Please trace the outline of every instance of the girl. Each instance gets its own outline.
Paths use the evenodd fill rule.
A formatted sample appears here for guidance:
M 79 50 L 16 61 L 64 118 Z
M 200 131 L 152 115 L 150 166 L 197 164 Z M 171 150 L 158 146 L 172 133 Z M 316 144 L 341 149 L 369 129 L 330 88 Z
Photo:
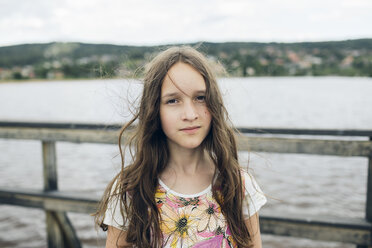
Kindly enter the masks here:
M 105 192 L 99 210 L 96 214 L 96 223 L 107 231 L 106 247 L 261 247 L 258 211 L 267 200 L 252 177 L 241 169 L 238 163 L 237 148 L 233 129 L 228 124 L 228 117 L 218 86 L 205 57 L 191 47 L 173 47 L 159 54 L 146 68 L 143 92 L 139 108 L 133 119 L 120 130 L 119 147 L 122 160 L 122 170 L 111 182 Z M 124 157 L 120 142 L 124 131 L 136 120 L 139 120 L 128 143 L 132 150 L 132 163 L 124 168 Z

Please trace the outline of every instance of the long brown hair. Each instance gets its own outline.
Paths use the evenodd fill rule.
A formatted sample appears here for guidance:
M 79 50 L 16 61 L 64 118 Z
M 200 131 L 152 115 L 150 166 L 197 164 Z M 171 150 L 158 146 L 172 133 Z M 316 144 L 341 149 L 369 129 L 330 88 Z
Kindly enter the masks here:
M 99 208 L 95 216 L 96 223 L 107 231 L 107 227 L 103 222 L 108 203 L 115 197 L 119 199 L 121 215 L 127 224 L 126 233 L 126 241 L 138 247 L 161 247 L 163 242 L 160 227 L 161 218 L 155 200 L 155 193 L 158 183 L 158 176 L 168 164 L 169 154 L 165 135 L 161 127 L 159 114 L 161 89 L 162 83 L 169 69 L 179 61 L 190 65 L 194 68 L 203 76 L 206 86 L 206 104 L 212 116 L 211 129 L 201 145 L 208 152 L 214 163 L 218 172 L 217 177 L 212 187 L 213 195 L 219 204 L 235 241 L 239 247 L 247 247 L 250 237 L 244 219 L 242 211 L 243 197 L 243 188 L 240 167 L 238 163 L 237 149 L 234 131 L 231 125 L 215 78 L 206 59 L 201 53 L 190 47 L 171 47 L 162 52 L 153 59 L 145 69 L 144 84 L 142 96 L 139 107 L 132 120 L 121 128 L 119 138 L 119 147 L 122 160 L 122 167 L 121 171 L 108 186 L 105 192 Z M 124 166 L 124 155 L 121 144 L 124 133 L 137 119 L 138 121 L 133 130 L 125 133 L 131 133 L 126 144 L 131 149 L 132 161 L 128 166 Z

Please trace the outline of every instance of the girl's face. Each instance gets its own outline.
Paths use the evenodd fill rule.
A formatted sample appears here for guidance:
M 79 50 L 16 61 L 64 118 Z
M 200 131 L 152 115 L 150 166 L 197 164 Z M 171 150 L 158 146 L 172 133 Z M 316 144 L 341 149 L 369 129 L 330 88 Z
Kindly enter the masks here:
M 171 67 L 164 79 L 161 90 L 160 118 L 163 131 L 167 137 L 169 147 L 180 148 L 195 149 L 200 145 L 209 132 L 211 124 L 211 114 L 206 106 L 205 97 L 206 86 L 204 79 L 200 73 L 191 66 L 181 62 L 179 62 Z

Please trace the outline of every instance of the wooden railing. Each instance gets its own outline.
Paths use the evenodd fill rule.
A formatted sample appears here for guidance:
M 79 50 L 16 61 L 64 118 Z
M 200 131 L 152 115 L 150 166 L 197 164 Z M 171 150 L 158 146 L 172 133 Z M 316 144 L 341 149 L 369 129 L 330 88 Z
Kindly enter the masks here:
M 288 215 L 260 215 L 261 233 L 329 241 L 334 241 L 355 244 L 359 248 L 372 247 L 372 130 L 319 130 L 297 129 L 274 129 L 240 128 L 239 131 L 245 134 L 256 134 L 239 136 L 238 145 L 239 150 L 245 150 L 261 152 L 284 153 L 297 153 L 342 156 L 356 156 L 368 158 L 368 176 L 366 210 L 366 217 L 362 219 L 336 217 L 321 218 L 302 215 L 298 216 Z M 7 204 L 44 209 L 46 213 L 48 247 L 81 247 L 78 237 L 66 214 L 68 212 L 91 213 L 95 211 L 99 199 L 76 195 L 66 194 L 58 190 L 58 184 L 55 143 L 60 141 L 78 143 L 94 143 L 117 144 L 119 125 L 114 125 L 70 124 L 0 122 L 0 138 L 6 139 L 37 140 L 42 141 L 43 153 L 44 190 L 8 189 L 0 188 L 0 204 Z M 315 139 L 318 135 L 329 136 L 350 136 L 369 137 L 368 140 L 351 139 L 347 140 Z M 311 135 L 315 138 L 295 138 L 295 135 Z M 290 137 L 274 137 L 279 134 L 290 135 Z

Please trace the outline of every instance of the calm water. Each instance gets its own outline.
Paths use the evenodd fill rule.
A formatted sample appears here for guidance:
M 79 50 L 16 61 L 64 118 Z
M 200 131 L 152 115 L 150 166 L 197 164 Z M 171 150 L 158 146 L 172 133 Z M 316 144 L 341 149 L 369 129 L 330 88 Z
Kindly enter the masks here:
M 350 78 L 328 77 L 322 78 L 300 77 L 298 78 L 251 78 L 221 79 L 220 84 L 231 119 L 236 126 L 259 127 L 332 128 L 339 129 L 372 129 L 372 78 Z M 262 188 L 269 196 L 269 203 L 262 208 L 262 213 L 323 215 L 355 217 L 364 217 L 366 185 L 367 158 L 343 158 L 331 156 L 289 155 L 266 153 L 240 153 L 241 165 L 249 165 L 255 174 Z M 43 82 L 0 84 L 0 120 L 99 123 L 124 123 L 130 116 L 130 107 L 141 88 L 141 84 L 135 81 L 115 80 L 93 80 L 85 81 Z M 110 145 L 82 144 L 61 143 L 57 143 L 59 189 L 66 191 L 78 191 L 86 194 L 100 196 L 106 184 L 119 169 L 120 163 L 116 146 Z M 42 189 L 41 143 L 36 141 L 0 140 L 0 187 L 20 187 L 36 189 Z M 43 211 L 32 209 L 1 205 L 0 210 L 0 247 L 46 247 L 45 219 Z M 102 239 L 105 235 L 94 230 L 92 217 L 79 214 L 69 214 L 72 221 L 85 247 L 103 247 Z M 355 247 L 349 245 L 263 235 L 264 247 Z

